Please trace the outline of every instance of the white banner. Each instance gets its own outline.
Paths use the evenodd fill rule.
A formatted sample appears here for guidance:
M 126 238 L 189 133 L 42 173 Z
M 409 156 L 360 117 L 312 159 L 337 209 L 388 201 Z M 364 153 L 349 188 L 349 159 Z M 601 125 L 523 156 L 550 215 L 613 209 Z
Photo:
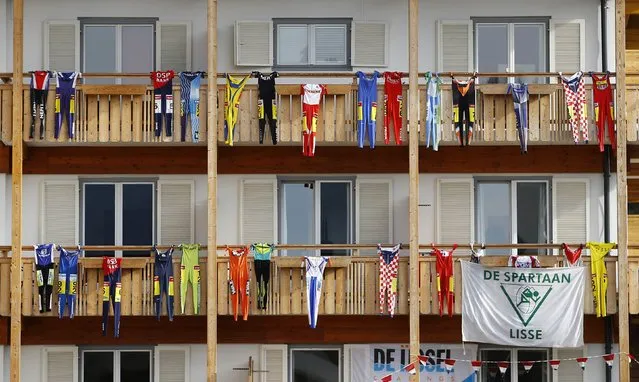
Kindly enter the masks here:
M 349 345 L 350 369 L 350 382 L 370 382 L 379 381 L 385 376 L 393 374 L 392 382 L 408 382 L 410 374 L 402 369 L 410 362 L 410 350 L 408 345 L 390 344 L 367 344 L 365 345 Z M 460 345 L 456 344 L 421 344 L 420 353 L 434 358 L 429 359 L 427 365 L 420 365 L 416 359 L 417 369 L 420 373 L 420 381 L 425 382 L 455 382 L 474 381 L 474 372 L 469 362 L 456 363 L 451 372 L 447 372 L 443 359 L 459 359 L 472 360 L 477 359 L 477 345 L 473 344 Z
M 532 268 L 531 269 L 486 267 L 466 261 L 462 261 L 462 329 L 463 341 L 529 347 L 579 347 L 583 345 L 583 312 L 585 267 L 555 268 Z

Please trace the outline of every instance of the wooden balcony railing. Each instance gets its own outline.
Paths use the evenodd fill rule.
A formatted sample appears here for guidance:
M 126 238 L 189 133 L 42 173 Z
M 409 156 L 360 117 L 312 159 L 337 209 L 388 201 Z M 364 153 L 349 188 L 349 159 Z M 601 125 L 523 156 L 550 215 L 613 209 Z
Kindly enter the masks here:
M 332 257 L 331 264 L 325 271 L 319 314 L 379 315 L 379 299 L 378 286 L 379 272 L 377 256 L 359 256 L 359 249 L 353 248 L 354 256 L 346 257 Z M 250 315 L 306 315 L 305 274 L 300 257 L 282 257 L 274 256 L 271 265 L 271 277 L 268 289 L 268 304 L 265 310 L 257 309 L 255 292 L 250 295 Z M 124 316 L 150 316 L 154 314 L 152 295 L 153 285 L 153 259 L 149 257 L 139 258 L 125 258 L 122 262 L 122 278 L 121 311 Z M 101 258 L 83 258 L 79 262 L 78 289 L 75 315 L 80 316 L 98 316 L 102 314 L 102 279 Z M 57 316 L 57 292 L 54 281 L 52 312 L 41 314 L 38 308 L 38 293 L 33 258 L 25 251 L 23 266 L 22 313 L 26 316 Z M 439 314 L 437 297 L 435 259 L 430 256 L 421 256 L 419 267 L 419 314 Z M 218 315 L 233 315 L 228 283 L 229 273 L 228 258 L 221 254 L 217 261 L 217 279 Z M 397 307 L 396 314 L 409 314 L 409 266 L 408 257 L 401 256 L 399 265 Z M 9 288 L 10 272 L 10 260 L 5 250 L 0 260 L 0 316 L 8 316 L 10 312 Z M 639 314 L 639 257 L 631 257 L 629 269 L 630 314 Z M 605 258 L 608 275 L 608 313 L 613 314 L 617 312 L 616 271 L 616 257 Z M 173 266 L 175 281 L 174 311 L 177 316 L 181 314 L 179 250 L 174 256 Z M 200 260 L 201 278 L 200 315 L 206 315 L 207 291 L 207 259 L 203 256 Z M 455 261 L 455 274 L 458 279 L 455 290 L 455 314 L 461 314 L 462 293 L 461 264 Z M 590 272 L 588 272 L 585 282 L 584 314 L 594 314 Z M 563 256 L 539 256 L 544 267 L 563 266 Z M 481 264 L 493 266 L 506 266 L 506 256 L 485 256 Z M 185 315 L 194 315 L 191 285 L 189 285 L 185 303 Z M 250 260 L 250 291 L 257 291 L 252 258 Z M 166 304 L 163 300 L 162 314 L 166 316 Z M 585 257 L 584 265 L 589 269 L 589 257 Z M 57 281 L 57 265 L 55 271 Z
M 56 140 L 53 133 L 54 121 L 54 90 L 50 91 L 47 103 L 47 132 L 44 140 L 28 140 L 31 117 L 28 86 L 24 86 L 24 129 L 26 141 L 38 144 L 98 144 L 102 143 L 121 144 L 181 144 L 179 109 L 180 91 L 179 86 L 174 86 L 174 106 L 173 137 L 155 136 L 153 131 L 154 121 L 153 89 L 146 85 L 93 85 L 79 84 L 77 88 L 76 107 L 76 136 L 70 140 L 64 122 L 60 137 Z M 572 133 L 561 86 L 556 84 L 530 85 L 529 118 L 529 144 L 572 144 Z M 474 144 L 497 145 L 517 145 L 518 141 L 512 97 L 506 94 L 506 85 L 478 85 Z M 330 85 L 321 107 L 317 132 L 317 143 L 325 145 L 356 145 L 357 117 L 357 86 L 353 84 Z M 301 102 L 298 85 L 278 85 L 278 126 L 280 145 L 299 145 L 302 137 Z M 239 115 L 235 133 L 235 145 L 258 145 L 257 89 L 255 84 L 249 84 L 245 88 L 240 100 Z M 628 142 L 637 142 L 639 138 L 639 85 L 629 85 L 627 89 L 625 116 L 627 120 Z M 452 92 L 449 85 L 443 85 L 441 119 L 442 123 L 441 145 L 456 145 L 452 115 Z M 1 139 L 6 144 L 11 144 L 11 85 L 4 84 L 0 86 L 0 105 Z M 206 111 L 206 83 L 201 87 L 200 106 L 200 144 L 204 146 L 207 128 Z M 591 85 L 587 85 L 589 134 L 591 144 L 597 143 L 592 100 Z M 426 102 L 426 90 L 423 83 L 420 87 L 420 141 L 425 142 Z M 383 145 L 383 90 L 381 85 L 378 91 L 379 107 L 376 136 L 377 144 Z M 223 144 L 224 114 L 218 112 L 219 145 Z M 407 112 L 408 102 L 404 102 L 403 137 L 407 143 Z M 219 85 L 219 105 L 224 105 L 224 85 Z M 190 126 L 187 126 L 186 142 L 191 143 Z M 307 82 L 322 82 L 322 78 L 306 80 Z M 407 85 L 403 99 L 407 99 Z M 270 145 L 267 131 L 266 144 Z

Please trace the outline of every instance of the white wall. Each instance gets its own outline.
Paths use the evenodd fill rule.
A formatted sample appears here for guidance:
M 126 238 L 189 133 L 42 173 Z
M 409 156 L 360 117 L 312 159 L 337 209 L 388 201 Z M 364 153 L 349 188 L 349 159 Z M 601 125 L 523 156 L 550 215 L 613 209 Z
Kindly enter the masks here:
M 220 0 L 218 21 L 219 71 L 233 71 L 233 28 L 235 20 L 266 20 L 277 17 L 351 17 L 360 21 L 387 21 L 390 26 L 389 70 L 407 70 L 407 2 L 379 0 L 274 0 L 265 1 L 252 0 Z M 42 55 L 43 21 L 81 17 L 159 17 L 163 20 L 191 20 L 193 28 L 193 70 L 206 70 L 206 2 L 202 0 L 184 0 L 180 1 L 162 0 L 113 1 L 59 0 L 34 0 L 25 2 L 24 34 L 26 45 L 24 63 L 26 70 L 41 68 L 43 61 Z M 467 19 L 472 16 L 550 16 L 557 19 L 586 19 L 586 70 L 597 70 L 600 64 L 599 0 L 492 0 L 488 2 L 469 2 L 465 0 L 420 0 L 420 39 L 419 66 L 421 70 L 436 70 L 436 21 L 442 19 Z

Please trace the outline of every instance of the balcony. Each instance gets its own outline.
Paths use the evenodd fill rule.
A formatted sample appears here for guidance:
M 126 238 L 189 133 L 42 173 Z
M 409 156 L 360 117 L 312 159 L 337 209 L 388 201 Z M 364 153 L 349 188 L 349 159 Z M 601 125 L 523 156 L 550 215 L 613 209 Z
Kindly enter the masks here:
M 331 263 L 325 270 L 322 296 L 319 311 L 323 315 L 379 315 L 378 270 L 378 256 L 360 256 L 359 251 L 363 246 L 350 246 L 355 254 L 350 257 L 332 257 Z M 305 275 L 301 257 L 274 257 L 271 263 L 271 278 L 268 289 L 268 305 L 266 310 L 257 310 L 255 293 L 251 294 L 250 315 L 306 315 Z M 153 281 L 153 258 L 125 258 L 122 262 L 122 314 L 126 316 L 152 316 L 154 312 L 152 297 Z M 100 316 L 102 312 L 102 279 L 101 258 L 80 258 L 79 278 L 76 312 L 76 316 Z M 419 263 L 419 312 L 424 315 L 439 315 L 438 307 L 434 256 L 421 256 Z M 22 312 L 24 316 L 57 316 L 57 292 L 55 286 L 53 293 L 53 312 L 41 314 L 38 308 L 38 297 L 33 258 L 26 250 L 23 260 L 22 297 Z M 217 261 L 217 309 L 219 315 L 233 315 L 228 283 L 229 271 L 228 257 L 220 256 Z M 9 249 L 5 247 L 1 251 L 0 266 L 0 316 L 10 316 L 10 260 L 7 256 Z M 409 313 L 409 258 L 401 256 L 399 264 L 397 314 L 404 315 Z M 639 257 L 630 257 L 630 314 L 639 314 Z M 617 313 L 616 281 L 616 258 L 608 256 L 605 260 L 609 279 L 607 294 L 608 298 L 608 314 Z M 200 258 L 201 280 L 200 315 L 206 315 L 207 291 L 207 258 Z M 180 316 L 180 266 L 179 251 L 175 251 L 173 268 L 175 280 L 174 313 Z M 461 266 L 459 262 L 455 262 L 455 274 L 457 278 L 455 293 L 455 314 L 461 314 L 462 295 Z M 590 272 L 586 273 L 584 311 L 587 315 L 594 314 Z M 502 256 L 488 256 L 481 261 L 483 265 L 506 266 L 507 257 Z M 556 256 L 540 256 L 543 267 L 562 266 L 563 257 Z M 190 286 L 185 303 L 185 315 L 194 315 L 192 295 Z M 252 259 L 249 259 L 251 291 L 257 291 Z M 586 256 L 585 265 L 589 270 L 589 262 Z M 167 306 L 163 303 L 164 315 Z
M 47 128 L 45 140 L 29 140 L 29 129 L 31 122 L 28 85 L 24 85 L 24 137 L 27 144 L 48 145 L 162 145 L 191 144 L 190 126 L 187 126 L 186 142 L 181 142 L 179 110 L 180 86 L 174 86 L 174 135 L 166 138 L 164 130 L 161 137 L 155 137 L 153 130 L 154 122 L 153 88 L 149 85 L 97 85 L 79 84 L 77 88 L 76 109 L 76 136 L 69 140 L 65 121 L 60 136 L 57 140 L 53 136 L 55 91 L 51 89 L 47 101 Z M 569 125 L 563 90 L 558 84 L 530 85 L 529 118 L 529 144 L 554 144 L 573 145 L 572 131 Z M 506 85 L 477 85 L 476 123 L 473 145 L 518 145 L 515 115 L 511 96 L 506 95 Z M 328 85 L 328 92 L 321 107 L 317 132 L 318 145 L 356 146 L 357 124 L 357 84 Z M 278 85 L 278 131 L 281 145 L 301 145 L 302 129 L 299 84 L 291 85 Z M 234 145 L 258 145 L 257 88 L 255 84 L 248 84 L 241 97 Z M 639 85 L 628 86 L 626 111 L 628 142 L 637 142 L 639 127 Z M 452 118 L 452 93 L 448 85 L 444 85 L 442 93 L 442 124 L 441 145 L 457 145 Z M 1 84 L 0 89 L 0 114 L 2 143 L 11 145 L 11 115 L 12 101 L 10 84 Z M 202 85 L 200 100 L 200 145 L 205 145 L 208 126 L 206 118 L 206 85 Z M 425 142 L 426 90 L 423 84 L 419 87 L 420 101 L 420 141 Z M 383 86 L 378 91 L 380 110 L 377 115 L 376 143 L 383 146 Z M 588 85 L 588 120 L 590 144 L 597 144 L 591 93 Z M 224 115 L 220 111 L 217 124 L 219 145 L 224 145 Z M 403 142 L 407 142 L 406 121 L 408 102 L 404 101 Z M 304 82 L 335 82 L 337 78 L 314 78 Z M 223 105 L 224 85 L 218 85 L 219 105 Z M 264 144 L 270 145 L 267 131 Z M 403 100 L 407 100 L 406 86 Z

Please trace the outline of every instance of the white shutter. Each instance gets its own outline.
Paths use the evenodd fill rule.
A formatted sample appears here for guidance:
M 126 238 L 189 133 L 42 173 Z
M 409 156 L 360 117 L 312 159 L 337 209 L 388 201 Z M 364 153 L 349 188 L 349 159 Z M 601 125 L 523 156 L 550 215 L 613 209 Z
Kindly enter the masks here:
M 44 39 L 43 66 L 45 70 L 64 71 L 79 71 L 80 65 L 80 25 L 78 20 L 52 20 L 44 22 Z
M 261 345 L 261 354 L 260 369 L 268 372 L 260 373 L 262 382 L 288 382 L 287 345 Z
M 553 181 L 553 191 L 552 195 L 553 203 L 553 241 L 556 243 L 584 243 L 588 241 L 589 219 L 589 179 L 570 179 L 572 178 L 559 179 L 555 178 Z
M 455 243 L 464 244 L 473 242 L 474 220 L 474 187 L 472 179 L 438 179 L 436 215 L 437 213 L 437 243 L 453 244 Z
M 191 70 L 191 48 L 192 44 L 191 33 L 191 24 L 188 22 L 158 22 L 156 24 L 156 64 L 158 70 L 173 70 L 177 72 Z
M 189 346 L 155 346 L 154 365 L 154 382 L 189 382 Z
M 387 23 L 377 22 L 352 22 L 351 28 L 351 60 L 352 66 L 359 67 L 384 67 L 388 65 L 389 27 Z
M 358 179 L 356 189 L 357 229 L 357 243 L 363 244 L 392 243 L 393 239 L 393 214 L 392 185 L 391 181 L 368 179 Z
M 42 360 L 43 364 L 42 369 L 42 382 L 78 382 L 78 356 L 77 347 L 73 346 L 55 346 L 53 347 L 45 347 L 42 351 Z
M 585 69 L 585 20 L 581 19 L 579 20 L 551 20 L 550 27 L 551 27 L 550 46 L 551 57 L 550 58 L 550 72 L 561 72 L 572 73 Z
M 472 71 L 473 67 L 473 25 L 471 20 L 440 20 L 438 23 L 437 47 L 438 59 L 438 71 L 453 72 L 457 71 L 461 72 Z
M 235 24 L 234 42 L 235 48 L 235 66 L 271 66 L 273 61 L 273 25 L 271 21 L 255 21 L 248 20 L 244 21 L 236 21 Z
M 583 348 L 566 348 L 558 349 L 556 347 L 553 351 L 553 359 L 567 359 L 561 362 L 557 371 L 553 370 L 553 381 L 570 382 L 584 382 L 584 373 L 578 363 L 573 359 L 584 357 L 584 352 Z M 587 363 L 587 367 L 592 360 Z
M 344 350 L 345 354 L 344 361 L 344 369 L 345 381 L 358 381 L 370 378 L 371 374 L 371 370 L 373 370 L 370 345 L 344 345 Z
M 46 180 L 41 183 L 41 219 L 40 242 L 45 243 L 54 243 L 65 246 L 73 246 L 79 244 L 78 226 L 79 226 L 79 191 L 77 178 L 67 180 Z
M 162 245 L 177 245 L 181 243 L 194 243 L 194 182 L 190 181 L 158 181 L 158 212 L 157 214 L 159 223 L 158 232 L 158 243 Z
M 246 180 L 241 181 L 240 225 L 240 242 L 250 244 L 250 243 L 263 242 L 274 243 L 276 239 L 276 233 L 275 229 L 276 225 L 276 184 L 275 180 L 266 179 L 258 180 Z

